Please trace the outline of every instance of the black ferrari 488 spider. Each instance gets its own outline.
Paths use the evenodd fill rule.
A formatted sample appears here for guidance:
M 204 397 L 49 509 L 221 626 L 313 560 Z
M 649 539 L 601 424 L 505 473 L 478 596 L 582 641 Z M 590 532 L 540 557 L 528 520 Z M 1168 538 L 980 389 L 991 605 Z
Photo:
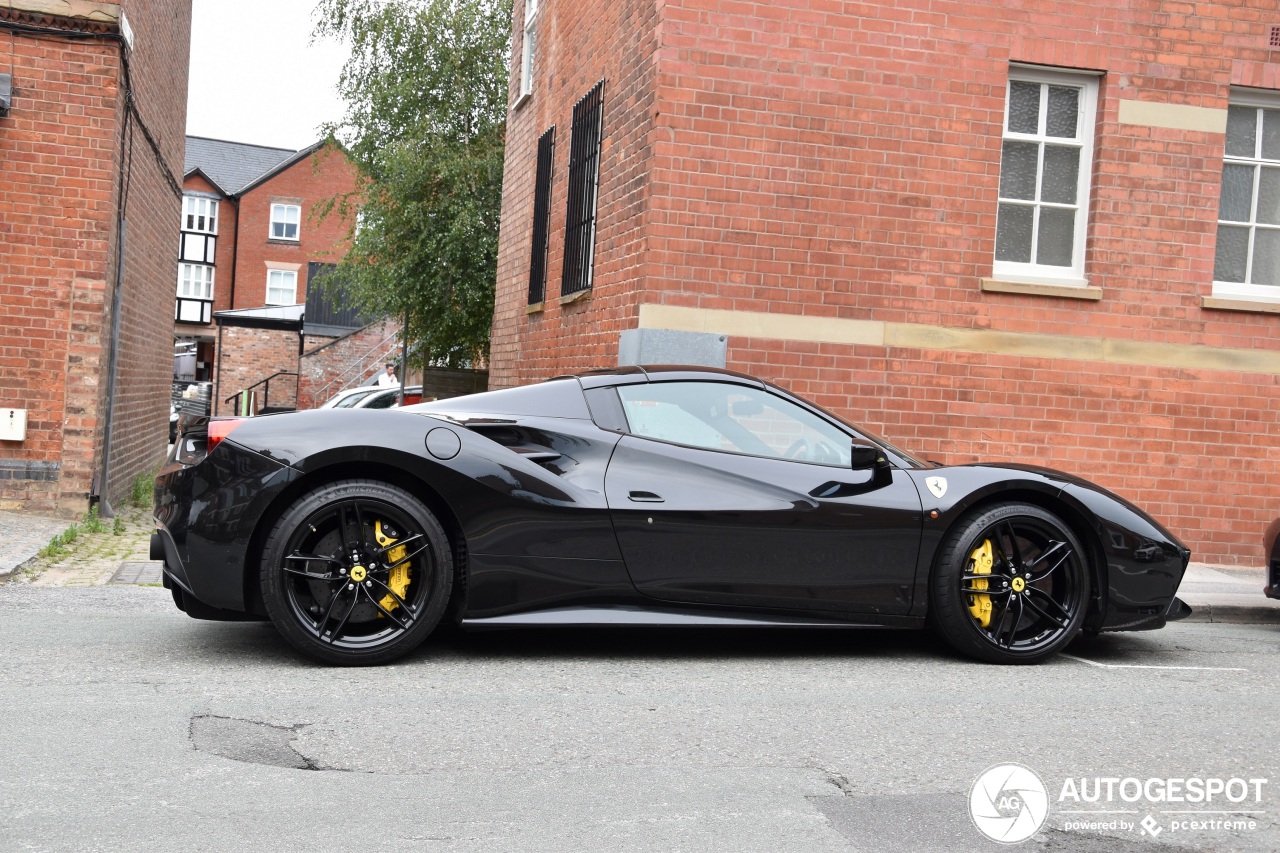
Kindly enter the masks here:
M 1081 632 L 1154 629 L 1190 611 L 1175 595 L 1190 556 L 1187 548 L 1142 510 L 1096 485 L 1053 470 L 1010 464 L 939 466 L 925 462 L 770 383 L 729 371 L 664 365 L 610 369 L 390 411 L 329 409 L 245 419 L 214 419 L 189 423 L 157 480 L 153 558 L 164 560 L 164 581 L 179 608 L 202 619 L 270 619 L 288 642 L 315 659 L 341 665 L 377 664 L 405 655 L 443 623 L 464 627 L 562 625 L 874 626 L 917 628 L 930 624 L 957 650 L 980 661 L 1034 663 L 1061 649 Z

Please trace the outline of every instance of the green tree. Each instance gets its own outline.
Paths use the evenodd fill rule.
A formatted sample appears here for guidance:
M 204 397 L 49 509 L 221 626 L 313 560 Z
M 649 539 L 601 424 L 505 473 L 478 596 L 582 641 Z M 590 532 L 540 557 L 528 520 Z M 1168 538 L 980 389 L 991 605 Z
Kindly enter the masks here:
M 461 366 L 487 358 L 496 272 L 512 15 L 511 0 L 319 0 L 315 36 L 343 39 L 353 49 L 338 84 L 348 109 L 342 121 L 327 129 L 342 142 L 366 179 L 353 247 L 330 278 L 369 316 L 408 317 L 406 335 L 416 362 Z M 345 215 L 356 200 L 348 198 L 333 200 Z

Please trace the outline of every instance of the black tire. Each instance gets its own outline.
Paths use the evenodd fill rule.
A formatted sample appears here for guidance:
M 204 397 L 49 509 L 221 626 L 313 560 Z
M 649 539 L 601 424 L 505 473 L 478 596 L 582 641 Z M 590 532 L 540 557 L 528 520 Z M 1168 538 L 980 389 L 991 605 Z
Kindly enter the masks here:
M 988 662 L 1006 664 L 1036 663 L 1054 654 L 1071 642 L 1082 628 L 1090 589 L 1087 555 L 1068 526 L 1051 513 L 1033 505 L 1012 503 L 987 508 L 961 520 L 946 537 L 939 551 L 930 585 L 930 619 L 944 639 L 960 653 Z M 984 573 L 986 544 L 990 543 L 991 567 Z
M 438 519 L 420 500 L 399 487 L 371 480 L 347 480 L 330 483 L 302 496 L 278 519 L 265 544 L 261 569 L 261 591 L 271 621 L 286 640 L 304 654 L 328 664 L 348 666 L 380 665 L 405 655 L 422 643 L 437 625 L 447 605 L 452 586 L 454 568 L 450 543 Z

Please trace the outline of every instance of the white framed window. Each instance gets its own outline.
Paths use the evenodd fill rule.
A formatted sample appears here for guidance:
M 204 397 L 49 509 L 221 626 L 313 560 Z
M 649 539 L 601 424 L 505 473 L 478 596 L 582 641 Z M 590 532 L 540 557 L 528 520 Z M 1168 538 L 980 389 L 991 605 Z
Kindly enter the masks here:
M 1280 94 L 1233 92 L 1229 103 L 1216 246 L 1213 291 L 1215 296 L 1280 303 Z
M 273 203 L 271 207 L 270 224 L 270 231 L 269 235 L 271 239 L 299 241 L 300 206 L 293 204 L 279 204 Z
M 1084 260 L 1098 86 L 1097 75 L 1013 66 L 1010 71 L 1006 102 L 1001 162 L 994 276 L 1010 280 L 1085 287 Z
M 288 270 L 274 270 L 268 270 L 266 296 L 265 301 L 267 305 L 291 305 L 296 304 L 297 271 Z
M 525 0 L 522 53 L 521 66 L 520 99 L 519 103 L 532 94 L 533 84 L 533 72 L 536 53 L 538 15 L 540 8 L 540 0 Z
M 196 232 L 213 235 L 217 235 L 217 220 L 218 200 L 213 198 L 190 195 L 184 195 L 184 205 L 182 226 L 181 230 L 189 232 Z
M 180 263 L 179 270 L 177 292 L 178 297 L 183 298 L 209 300 L 213 298 L 214 267 L 202 264 Z

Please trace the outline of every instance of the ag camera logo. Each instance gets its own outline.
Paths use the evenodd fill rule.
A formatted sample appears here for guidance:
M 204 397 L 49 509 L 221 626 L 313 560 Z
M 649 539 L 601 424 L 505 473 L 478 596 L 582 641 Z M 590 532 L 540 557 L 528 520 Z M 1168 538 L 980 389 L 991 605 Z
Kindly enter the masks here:
M 1027 840 L 1039 831 L 1047 817 L 1049 805 L 1047 791 L 1038 775 L 1026 767 L 1016 764 L 1002 764 L 991 767 L 978 777 L 971 790 L 969 800 L 970 815 L 975 826 L 985 837 L 1000 843 L 1013 844 Z

